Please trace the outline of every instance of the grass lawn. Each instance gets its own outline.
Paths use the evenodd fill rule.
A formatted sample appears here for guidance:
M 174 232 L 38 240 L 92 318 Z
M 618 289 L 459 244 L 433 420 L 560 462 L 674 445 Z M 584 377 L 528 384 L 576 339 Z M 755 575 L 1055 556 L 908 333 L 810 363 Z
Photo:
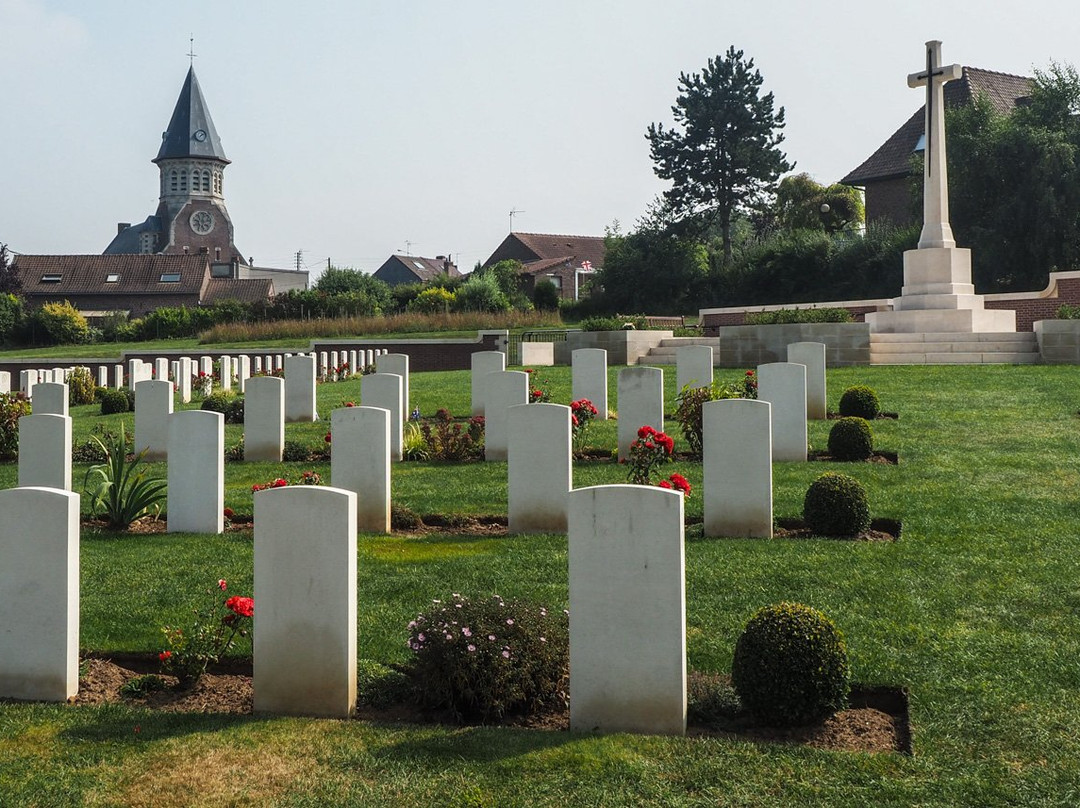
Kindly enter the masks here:
M 901 465 L 789 463 L 774 466 L 775 515 L 798 516 L 807 485 L 825 470 L 843 470 L 865 483 L 874 515 L 903 520 L 903 538 L 892 545 L 830 541 L 704 539 L 691 528 L 687 538 L 687 645 L 692 670 L 727 672 L 738 633 L 757 607 L 781 600 L 797 600 L 825 611 L 846 635 L 855 681 L 909 687 L 915 755 L 865 755 L 728 740 L 554 733 L 498 728 L 417 727 L 349 721 L 154 713 L 126 707 L 75 708 L 40 704 L 0 704 L 0 805 L 397 805 L 444 806 L 949 805 L 1080 805 L 1080 512 L 1078 508 L 1080 368 L 1059 366 L 846 368 L 828 371 L 831 407 L 849 384 L 869 383 L 900 420 L 875 422 L 875 448 L 899 452 Z M 411 539 L 360 535 L 359 656 L 386 663 L 406 660 L 406 623 L 436 597 L 497 593 L 567 606 L 566 537 L 559 535 L 496 538 L 435 535 Z M 238 594 L 251 591 L 253 542 L 245 534 L 120 537 L 86 531 L 82 538 L 81 647 L 92 650 L 158 651 L 161 624 L 181 618 L 196 594 L 222 576 Z M 505 513 L 506 464 L 401 463 L 393 468 L 394 499 L 420 512 Z M 466 372 L 413 374 L 412 397 L 425 416 L 442 407 L 467 415 L 470 389 Z M 328 464 L 226 464 L 227 504 L 239 513 L 251 512 L 250 483 L 313 467 L 330 483 Z M 358 381 L 319 386 L 319 411 L 324 419 L 344 400 L 359 400 Z M 625 481 L 618 464 L 577 464 L 575 486 Z M 569 368 L 537 369 L 558 403 L 570 401 Z M 675 464 L 696 488 L 686 514 L 701 516 L 701 464 Z M 88 407 L 74 409 L 76 441 L 108 419 Z M 289 439 L 321 444 L 326 423 L 287 426 Z M 591 445 L 614 445 L 615 422 L 597 422 Z M 811 422 L 811 445 L 824 448 L 829 424 Z M 15 468 L 0 465 L 0 487 L 15 484 Z M 673 368 L 666 369 L 667 411 L 673 411 Z M 238 441 L 243 427 L 229 426 L 225 443 Z M 721 369 L 718 376 L 735 382 L 742 372 Z

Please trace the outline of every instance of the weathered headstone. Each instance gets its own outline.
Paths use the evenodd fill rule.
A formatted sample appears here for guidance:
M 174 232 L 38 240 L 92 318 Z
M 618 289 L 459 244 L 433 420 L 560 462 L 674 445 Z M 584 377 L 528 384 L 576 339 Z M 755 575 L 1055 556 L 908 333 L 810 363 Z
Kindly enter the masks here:
M 70 491 L 72 472 L 71 452 L 72 438 L 72 422 L 69 416 L 53 414 L 33 414 L 19 418 L 19 434 L 18 483 L 20 487 L 35 486 Z
M 686 657 L 685 559 L 682 493 L 655 487 L 610 484 L 570 492 L 569 522 L 570 666 L 570 722 L 572 731 L 630 732 L 684 735 L 687 706 Z
M 222 533 L 224 525 L 224 415 L 217 412 L 198 410 L 187 410 L 170 415 L 168 431 L 167 512 L 168 532 Z
M 281 462 L 285 437 L 284 421 L 285 413 L 285 380 L 270 375 L 248 378 L 244 404 L 244 460 Z
M 66 383 L 49 382 L 36 384 L 33 391 L 33 414 L 52 414 L 65 416 L 69 414 L 69 388 Z
M 704 531 L 705 536 L 771 537 L 773 523 L 771 405 L 767 401 L 744 399 L 728 399 L 705 402 L 702 409 L 703 427 L 703 483 Z
M 80 496 L 68 491 L 42 487 L 19 487 L 0 491 L 0 620 L 0 698 L 62 702 L 78 693 L 78 682 L 80 611 L 79 588 L 80 581 L 79 544 Z
M 713 379 L 713 350 L 711 346 L 705 345 L 687 345 L 676 348 L 676 387 L 679 392 L 686 386 L 695 388 L 711 386 Z
M 346 718 L 354 711 L 357 693 L 357 576 L 356 493 L 336 488 L 316 486 L 296 486 L 260 491 L 254 495 L 254 590 L 258 598 L 255 613 L 253 690 L 255 711 Z
M 137 453 L 146 450 L 145 460 L 158 461 L 168 459 L 168 445 L 169 419 L 173 412 L 174 406 L 173 386 L 171 382 L 160 380 L 139 381 L 135 386 L 135 425 L 134 448 Z
M 508 411 L 510 407 L 528 403 L 528 374 L 520 371 L 496 371 L 485 376 L 485 461 L 506 461 L 508 454 L 509 429 L 508 424 Z
M 385 353 L 376 360 L 376 372 L 381 373 L 392 373 L 402 377 L 402 411 L 407 416 L 410 411 L 410 396 L 409 377 L 410 371 L 409 358 L 408 354 L 397 353 L 393 354 Z
M 286 403 L 285 418 L 286 422 L 314 422 L 316 418 L 316 377 L 315 358 L 308 356 L 290 356 L 286 361 L 284 374 Z
M 603 349 L 576 349 L 571 354 L 572 372 L 572 400 L 589 399 L 598 411 L 595 420 L 608 420 L 608 385 L 607 352 Z
M 772 456 L 774 461 L 792 461 L 803 462 L 807 460 L 806 376 L 806 365 L 791 363 L 767 363 L 759 366 L 757 370 L 758 382 L 758 399 L 772 404 Z
M 337 488 L 354 492 L 356 496 L 356 530 L 368 533 L 390 533 L 391 475 L 390 471 L 391 415 L 390 410 L 369 406 L 336 408 L 331 413 L 331 428 L 333 440 L 333 450 L 331 456 L 331 482 Z
M 563 404 L 517 404 L 508 409 L 508 520 L 510 533 L 564 533 L 567 528 L 567 510 L 569 493 L 572 487 L 571 409 Z
M 811 420 L 823 420 L 827 418 L 826 355 L 826 346 L 822 343 L 806 342 L 788 344 L 787 349 L 787 362 L 806 366 L 807 409 L 807 418 Z
M 363 406 L 385 409 L 390 412 L 390 456 L 392 461 L 402 461 L 403 426 L 404 416 L 402 409 L 402 378 L 396 374 L 376 373 L 364 376 L 361 381 L 361 402 Z
M 657 367 L 626 367 L 619 372 L 617 384 L 618 396 L 618 456 L 621 461 L 628 456 L 630 445 L 637 437 L 638 430 L 643 426 L 648 425 L 661 432 L 664 428 L 663 399 L 663 371 Z
M 479 351 L 471 354 L 471 415 L 476 416 L 484 416 L 485 379 L 489 373 L 505 371 L 505 365 L 506 355 L 499 351 Z

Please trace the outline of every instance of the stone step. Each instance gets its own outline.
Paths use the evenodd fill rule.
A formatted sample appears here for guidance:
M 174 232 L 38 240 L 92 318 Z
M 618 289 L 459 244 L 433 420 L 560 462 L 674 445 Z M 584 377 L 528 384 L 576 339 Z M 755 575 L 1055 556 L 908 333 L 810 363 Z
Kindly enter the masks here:
M 719 337 L 674 337 L 672 338 L 662 339 L 659 347 L 664 348 L 675 348 L 690 345 L 701 345 L 710 346 L 715 349 L 719 348 Z
M 942 352 L 926 352 L 920 351 L 877 353 L 871 350 L 870 365 L 938 364 L 1037 364 L 1040 358 L 1037 352 L 1024 351 L 1020 352 L 996 351 L 983 353 L 958 351 Z
M 937 332 L 935 333 L 871 333 L 871 345 L 891 343 L 971 343 L 1002 342 L 1035 345 L 1037 341 L 1034 332 L 991 332 L 963 333 Z
M 927 353 L 948 353 L 952 352 L 969 353 L 977 352 L 982 353 L 1002 352 L 1009 353 L 1035 352 L 1038 345 L 1034 342 L 999 341 L 1001 342 L 894 342 L 879 343 L 872 341 L 870 348 L 871 354 L 906 353 L 918 352 Z

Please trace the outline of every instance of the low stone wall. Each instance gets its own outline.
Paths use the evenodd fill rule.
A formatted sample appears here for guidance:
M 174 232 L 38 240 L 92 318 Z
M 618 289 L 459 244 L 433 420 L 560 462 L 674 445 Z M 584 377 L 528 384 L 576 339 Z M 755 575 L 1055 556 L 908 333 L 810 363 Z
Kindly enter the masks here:
M 566 342 L 555 343 L 555 364 L 570 364 L 572 351 L 583 348 L 597 348 L 607 350 L 607 365 L 636 365 L 639 357 L 644 356 L 653 348 L 659 346 L 662 340 L 672 338 L 673 331 L 633 330 L 620 331 L 574 332 L 568 333 Z
M 1034 323 L 1033 329 L 1037 339 L 1042 364 L 1080 364 L 1080 320 L 1041 320 Z
M 870 364 L 870 329 L 865 323 L 813 323 L 815 324 L 749 325 L 722 327 L 718 329 L 719 349 L 714 356 L 714 366 L 751 368 L 764 363 L 787 361 L 787 345 L 800 342 L 816 342 L 826 345 L 826 366 L 833 367 Z

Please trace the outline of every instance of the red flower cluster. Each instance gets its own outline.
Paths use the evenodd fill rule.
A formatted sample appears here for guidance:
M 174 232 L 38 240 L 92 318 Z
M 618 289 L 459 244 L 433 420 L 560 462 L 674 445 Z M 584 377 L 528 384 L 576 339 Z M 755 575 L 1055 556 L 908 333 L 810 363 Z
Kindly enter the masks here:
M 227 587 L 227 583 L 225 579 L 218 579 L 218 586 L 221 591 L 224 591 Z
M 225 606 L 232 612 L 241 617 L 252 617 L 254 609 L 254 602 L 252 597 L 232 596 L 225 602 Z
M 172 656 L 172 652 L 167 650 L 159 653 L 159 660 L 163 662 L 168 659 Z
M 587 411 L 594 416 L 598 415 L 598 411 L 589 399 L 584 398 L 579 400 L 571 402 L 570 406 L 572 411 L 575 413 L 583 409 Z
M 673 451 L 674 443 L 673 439 L 665 433 L 656 430 L 647 424 L 638 429 L 638 440 L 643 441 L 644 449 L 652 449 L 654 445 L 662 447 L 666 455 L 671 455 Z
M 231 508 L 226 507 L 223 511 L 223 514 L 226 519 L 232 519 L 235 514 Z
M 282 478 L 278 478 L 270 483 L 262 484 L 254 484 L 252 487 L 252 492 L 256 492 L 272 488 L 284 487 L 288 485 L 288 481 Z
M 681 474 L 672 473 L 667 480 L 662 480 L 657 484 L 661 487 L 666 489 L 680 491 L 688 498 L 691 494 L 691 486 L 687 480 Z

